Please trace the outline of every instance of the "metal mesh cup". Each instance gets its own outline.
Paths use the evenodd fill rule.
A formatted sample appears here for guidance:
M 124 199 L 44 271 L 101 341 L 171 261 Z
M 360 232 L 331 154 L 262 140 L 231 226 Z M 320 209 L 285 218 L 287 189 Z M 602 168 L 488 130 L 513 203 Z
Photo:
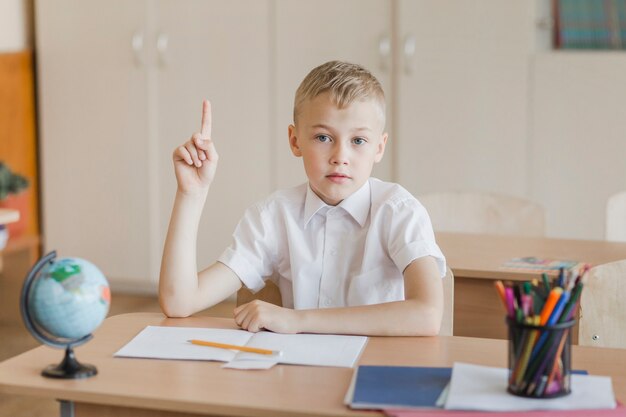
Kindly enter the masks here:
M 571 392 L 571 330 L 576 321 L 573 320 L 548 326 L 538 326 L 520 323 L 507 317 L 507 321 L 509 337 L 509 353 L 508 357 L 509 369 L 508 392 L 519 396 L 537 398 L 552 398 L 566 395 Z

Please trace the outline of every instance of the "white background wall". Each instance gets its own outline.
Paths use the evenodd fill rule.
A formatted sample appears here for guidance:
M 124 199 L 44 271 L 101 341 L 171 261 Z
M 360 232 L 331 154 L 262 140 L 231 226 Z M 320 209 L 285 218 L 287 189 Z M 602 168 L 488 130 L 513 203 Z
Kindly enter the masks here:
M 32 37 L 30 33 L 30 10 L 32 10 L 30 1 L 26 0 L 0 0 L 0 53 L 20 50 L 30 47 Z

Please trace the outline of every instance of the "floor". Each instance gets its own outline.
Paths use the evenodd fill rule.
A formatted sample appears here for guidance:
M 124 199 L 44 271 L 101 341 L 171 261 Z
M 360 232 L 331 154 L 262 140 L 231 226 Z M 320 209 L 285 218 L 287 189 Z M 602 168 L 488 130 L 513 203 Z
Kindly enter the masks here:
M 59 404 L 55 401 L 22 396 L 0 394 L 0 417 L 50 417 L 59 415 Z M 39 344 L 26 330 L 20 320 L 1 320 L 0 325 L 0 361 L 7 359 L 20 353 L 38 346 Z M 113 293 L 109 316 L 130 312 L 161 312 L 156 297 L 121 294 Z M 232 317 L 232 311 L 235 303 L 228 301 L 200 313 L 220 317 Z M 62 352 L 59 352 L 59 359 L 62 359 Z

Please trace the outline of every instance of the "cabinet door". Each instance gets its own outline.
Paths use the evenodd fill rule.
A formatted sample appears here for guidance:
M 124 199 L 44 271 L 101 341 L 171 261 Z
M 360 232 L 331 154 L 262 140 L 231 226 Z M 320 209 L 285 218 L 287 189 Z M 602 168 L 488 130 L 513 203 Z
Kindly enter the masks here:
M 427 192 L 471 189 L 518 195 L 526 195 L 528 52 L 532 38 L 530 34 L 532 1 L 475 0 L 470 2 L 450 0 L 399 0 L 397 13 L 398 29 L 399 64 L 397 68 L 397 131 L 398 181 L 415 194 Z
M 158 245 L 161 249 L 171 211 L 176 185 L 171 158 L 172 150 L 200 129 L 202 98 L 208 98 L 212 101 L 213 117 L 212 133 L 220 158 L 216 178 L 211 188 L 199 229 L 198 242 L 198 267 L 204 267 L 213 262 L 231 241 L 232 232 L 247 206 L 270 194 L 273 137 L 270 132 L 272 110 L 270 66 L 270 23 L 268 2 L 252 0 L 234 2 L 215 0 L 158 1 L 157 30 L 154 35 L 157 46 L 154 78 L 156 85 L 157 117 L 150 122 L 156 129 L 158 155 L 155 178 L 159 196 L 156 222 L 159 233 Z
M 293 104 L 295 92 L 301 81 L 311 69 L 327 61 L 335 59 L 361 64 L 368 69 L 379 79 L 387 95 L 387 131 L 391 126 L 392 103 L 391 96 L 391 8 L 389 0 L 344 0 L 340 1 L 328 0 L 306 1 L 276 0 L 275 5 L 275 21 L 276 57 L 273 81 L 275 85 L 276 99 L 275 129 L 276 133 L 274 148 L 276 187 L 280 188 L 306 182 L 302 161 L 292 155 L 288 145 L 288 125 L 293 123 Z M 394 137 L 390 135 L 385 157 L 375 168 L 373 175 L 386 180 L 391 180 L 392 152 Z
M 149 266 L 149 242 L 153 237 L 146 213 L 150 212 L 148 181 L 148 163 L 145 153 L 147 142 L 146 117 L 146 75 L 143 65 L 142 36 L 144 29 L 144 2 L 119 0 L 105 1 L 57 0 L 44 0 L 36 2 L 38 75 L 38 92 L 40 124 L 43 229 L 45 250 L 57 250 L 59 256 L 78 256 L 93 261 L 110 279 L 145 280 Z

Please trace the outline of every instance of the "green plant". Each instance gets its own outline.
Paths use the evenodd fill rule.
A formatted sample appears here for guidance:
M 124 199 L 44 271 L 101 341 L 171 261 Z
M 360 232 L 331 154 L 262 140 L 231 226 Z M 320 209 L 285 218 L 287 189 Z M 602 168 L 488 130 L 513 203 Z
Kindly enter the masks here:
M 6 198 L 11 194 L 16 194 L 28 187 L 28 180 L 21 175 L 12 172 L 4 162 L 0 162 L 0 200 L 4 200 Z

